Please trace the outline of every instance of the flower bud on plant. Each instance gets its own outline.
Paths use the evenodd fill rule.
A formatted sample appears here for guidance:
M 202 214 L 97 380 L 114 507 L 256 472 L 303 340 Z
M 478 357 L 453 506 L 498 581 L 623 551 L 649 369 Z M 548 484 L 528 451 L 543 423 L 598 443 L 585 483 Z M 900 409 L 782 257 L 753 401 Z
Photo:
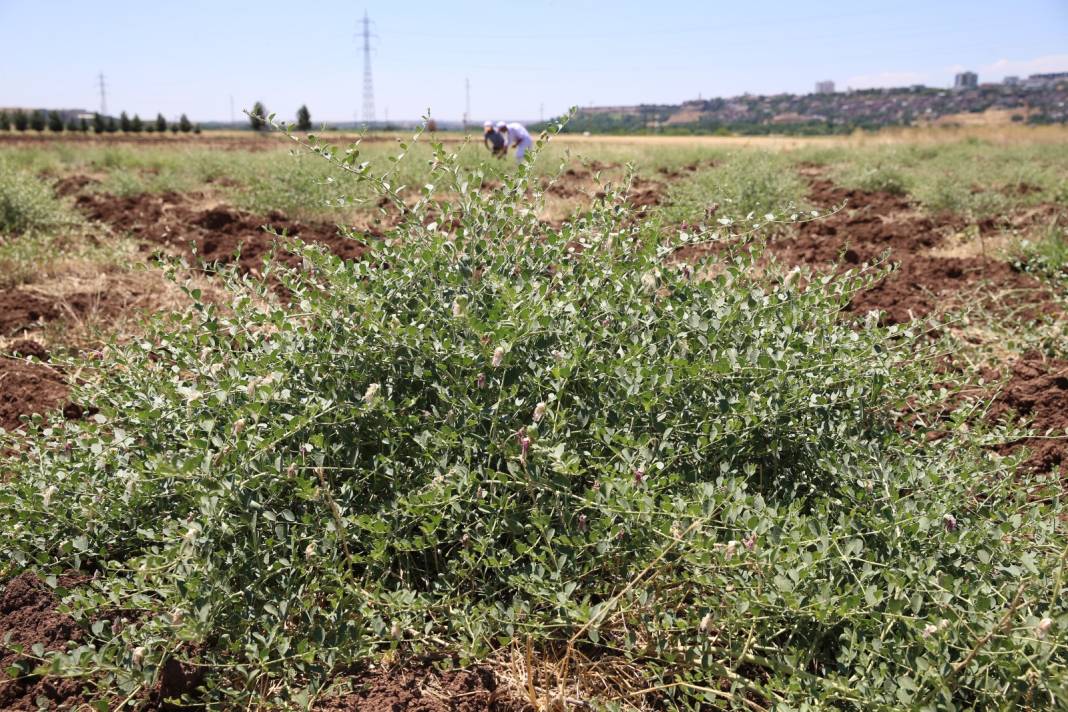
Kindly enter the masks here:
M 454 300 L 452 304 L 452 313 L 453 317 L 458 318 L 462 317 L 465 311 L 465 307 L 464 303 L 459 300 Z
M 238 436 L 245 430 L 246 426 L 246 420 L 242 418 L 236 421 L 233 427 L 234 435 Z
M 43 506 L 47 508 L 50 504 L 52 497 L 56 494 L 58 490 L 55 485 L 51 485 L 45 489 L 42 495 Z
M 957 520 L 953 514 L 948 513 L 943 516 L 943 521 L 946 531 L 951 532 L 956 531 L 958 524 Z
M 732 540 L 727 543 L 725 550 L 725 560 L 730 561 L 734 556 L 737 549 L 738 541 Z
M 1048 617 L 1043 617 L 1036 627 L 1035 631 L 1036 637 L 1043 640 L 1051 628 L 1053 623 L 1052 619 Z
M 754 548 L 757 540 L 757 536 L 755 532 L 751 532 L 742 542 L 746 549 L 751 552 Z
M 546 406 L 546 402 L 538 402 L 535 407 L 532 418 L 533 418 L 533 422 L 538 423 L 543 417 L 545 412 Z
M 639 485 L 642 484 L 645 478 L 645 472 L 644 468 L 636 468 L 633 473 L 635 484 Z
M 500 366 L 503 360 L 504 352 L 504 348 L 499 346 L 494 350 L 492 358 L 492 367 L 496 368 Z
M 139 666 L 143 664 L 146 653 L 146 649 L 141 646 L 137 646 L 132 652 L 132 661 L 134 665 Z
M 922 631 L 922 635 L 924 638 L 928 638 L 938 632 L 938 627 L 933 624 L 927 624 Z
M 709 633 L 711 629 L 713 619 L 710 611 L 703 616 L 700 622 L 699 629 L 702 633 Z
M 368 404 L 374 401 L 380 389 L 380 383 L 371 383 L 367 388 L 363 397 L 363 401 Z
M 485 388 L 486 384 L 486 378 L 485 374 L 480 372 L 477 376 L 476 384 L 479 389 Z
M 391 626 L 390 633 L 391 638 L 395 640 L 401 640 L 403 633 L 400 625 L 398 621 L 394 621 Z
M 577 521 L 578 523 L 578 528 L 580 532 L 585 532 L 587 528 L 587 516 L 584 514 L 580 514 Z
M 316 554 L 316 547 L 314 542 L 309 543 L 305 549 L 304 554 L 305 558 L 310 560 L 314 558 Z
M 170 619 L 172 625 L 179 625 L 182 623 L 184 616 L 183 612 L 179 609 L 176 609 L 171 612 Z

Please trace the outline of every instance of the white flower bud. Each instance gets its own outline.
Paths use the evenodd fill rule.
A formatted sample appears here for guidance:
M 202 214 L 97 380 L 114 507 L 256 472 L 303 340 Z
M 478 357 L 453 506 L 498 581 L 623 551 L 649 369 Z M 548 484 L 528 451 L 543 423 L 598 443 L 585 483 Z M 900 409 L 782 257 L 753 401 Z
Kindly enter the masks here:
M 395 621 L 391 625 L 390 636 L 395 640 L 400 640 L 402 637 L 402 630 L 399 622 Z
M 937 626 L 933 624 L 927 624 L 922 631 L 922 636 L 927 639 L 939 631 Z
M 42 497 L 44 507 L 49 507 L 52 497 L 57 493 L 58 489 L 55 485 L 51 485 L 44 490 Z
M 235 436 L 239 436 L 244 430 L 246 426 L 246 420 L 242 418 L 237 420 L 234 424 L 233 429 Z
M 376 383 L 371 383 L 367 388 L 363 397 L 363 401 L 369 405 L 376 397 L 380 389 L 380 384 Z
M 1053 623 L 1052 619 L 1048 617 L 1043 617 L 1036 627 L 1035 633 L 1038 638 L 1041 639 L 1045 638 L 1051 628 Z
M 699 628 L 702 633 L 707 633 L 711 630 L 712 624 L 712 616 L 710 611 L 704 615 L 700 622 Z
M 533 413 L 533 421 L 536 423 L 540 422 L 544 415 L 546 407 L 546 402 L 539 402 L 536 406 Z
M 495 369 L 500 366 L 503 360 L 504 352 L 504 348 L 499 346 L 494 351 L 492 359 L 492 365 Z
M 736 553 L 738 542 L 734 540 L 732 540 L 727 543 L 725 551 L 725 559 L 730 561 Z
M 452 313 L 453 317 L 458 318 L 463 316 L 465 310 L 464 303 L 459 300 L 454 300 L 452 304 Z
M 144 660 L 146 654 L 146 650 L 143 646 L 139 646 L 132 651 L 132 660 L 133 664 L 137 666 L 141 666 Z
M 308 544 L 304 551 L 304 555 L 306 559 L 313 559 L 316 554 L 316 547 L 314 542 Z

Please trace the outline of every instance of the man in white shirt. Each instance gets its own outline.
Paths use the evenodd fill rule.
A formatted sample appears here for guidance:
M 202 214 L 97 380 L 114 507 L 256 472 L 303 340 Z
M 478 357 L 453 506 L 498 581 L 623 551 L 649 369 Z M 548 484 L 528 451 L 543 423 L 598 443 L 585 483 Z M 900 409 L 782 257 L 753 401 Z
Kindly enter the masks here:
M 533 147 L 533 141 L 527 129 L 521 124 L 517 122 L 506 123 L 502 121 L 497 124 L 497 131 L 505 138 L 506 148 L 515 147 L 516 157 L 517 163 L 522 161 L 526 151 Z

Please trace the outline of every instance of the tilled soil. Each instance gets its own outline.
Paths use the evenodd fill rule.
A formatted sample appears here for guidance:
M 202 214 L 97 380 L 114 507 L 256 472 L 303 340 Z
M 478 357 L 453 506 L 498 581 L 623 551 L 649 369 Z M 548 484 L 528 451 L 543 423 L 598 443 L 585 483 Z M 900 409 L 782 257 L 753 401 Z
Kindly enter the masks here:
M 12 358 L 0 357 L 0 428 L 10 432 L 21 426 L 21 416 L 49 411 L 64 406 L 66 416 L 75 418 L 81 416 L 81 410 L 67 401 L 69 389 L 64 376 L 47 365 Z
M 235 264 L 244 272 L 256 272 L 261 268 L 265 257 L 275 249 L 278 261 L 294 267 L 300 264 L 299 258 L 279 248 L 278 238 L 264 230 L 264 225 L 292 237 L 298 236 L 307 243 L 319 244 L 342 259 L 360 259 L 369 248 L 363 243 L 341 236 L 334 224 L 291 220 L 277 210 L 262 217 L 227 206 L 200 208 L 193 203 L 195 196 L 170 192 L 159 194 L 142 194 L 122 197 L 98 193 L 79 195 L 75 205 L 88 218 L 105 223 L 119 231 L 128 233 L 148 246 L 159 246 L 215 264 Z
M 0 639 L 11 637 L 0 649 L 0 710 L 40 710 L 39 699 L 45 700 L 61 709 L 74 709 L 92 700 L 83 693 L 81 682 L 76 680 L 44 677 L 32 674 L 35 666 L 31 651 L 34 645 L 42 645 L 45 651 L 62 650 L 69 641 L 79 641 L 82 634 L 74 620 L 57 610 L 57 601 L 51 589 L 34 574 L 26 572 L 7 582 L 0 597 Z M 19 677 L 10 678 L 3 672 L 14 665 L 20 667 L 23 671 Z M 73 576 L 61 579 L 60 583 L 67 586 L 76 584 L 80 578 Z M 22 646 L 23 654 L 15 653 L 12 646 Z
M 1001 451 L 1007 453 L 1025 445 L 1031 453 L 1024 466 L 1035 472 L 1050 472 L 1059 470 L 1068 475 L 1068 411 L 1068 361 L 1044 358 L 1040 353 L 1031 352 L 1024 355 L 1011 366 L 1009 381 L 995 399 L 989 416 L 998 419 L 1016 414 L 1029 421 L 1037 436 L 1002 446 Z
M 501 690 L 492 669 L 486 667 L 440 672 L 430 667 L 421 669 L 388 670 L 369 673 L 353 681 L 356 692 L 324 701 L 316 709 L 321 712 L 533 712 L 533 708 L 529 703 Z
M 957 303 L 968 293 L 985 284 L 1010 309 L 1019 310 L 1033 317 L 1055 309 L 1048 293 L 1037 280 L 1016 270 L 1005 262 L 983 256 L 951 257 L 930 254 L 931 250 L 942 244 L 950 234 L 964 227 L 963 220 L 953 215 L 931 216 L 919 214 L 905 197 L 886 192 L 844 189 L 809 173 L 810 199 L 825 209 L 845 204 L 845 208 L 825 218 L 800 224 L 795 237 L 773 243 L 770 250 L 786 264 L 829 266 L 840 260 L 846 268 L 872 262 L 884 256 L 897 267 L 895 271 L 853 300 L 850 309 L 860 312 L 881 309 L 885 323 L 903 323 Z

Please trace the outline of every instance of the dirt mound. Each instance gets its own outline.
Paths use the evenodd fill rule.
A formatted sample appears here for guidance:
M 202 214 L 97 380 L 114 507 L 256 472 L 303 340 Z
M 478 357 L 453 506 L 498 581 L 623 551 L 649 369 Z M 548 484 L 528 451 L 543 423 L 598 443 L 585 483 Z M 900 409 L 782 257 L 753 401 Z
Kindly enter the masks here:
M 40 321 L 47 321 L 57 318 L 60 312 L 52 300 L 42 296 L 18 290 L 0 291 L 0 336 L 8 337 L 13 336 Z
M 1064 360 L 1046 360 L 1040 354 L 1032 352 L 1025 355 L 1013 364 L 1009 381 L 995 399 L 989 415 L 995 420 L 1015 413 L 1029 422 L 1038 436 L 1006 445 L 1001 449 L 1004 454 L 1025 445 L 1032 453 L 1023 466 L 1035 472 L 1066 471 L 1068 467 L 1068 362 Z
M 19 339 L 10 344 L 8 349 L 13 356 L 27 358 L 32 357 L 44 362 L 49 360 L 50 355 L 45 347 L 35 341 L 28 339 Z
M 236 262 L 243 271 L 259 270 L 265 256 L 280 246 L 277 238 L 263 229 L 265 225 L 279 233 L 321 245 L 334 254 L 344 259 L 359 259 L 369 250 L 366 244 L 340 236 L 334 224 L 292 220 L 277 211 L 262 217 L 226 206 L 198 208 L 191 202 L 194 197 L 170 192 L 127 196 L 96 194 L 80 195 L 75 203 L 88 218 L 106 223 L 121 232 L 128 232 L 146 244 L 163 246 L 191 257 L 195 255 L 209 263 L 230 264 Z M 278 260 L 292 266 L 300 265 L 299 257 L 280 251 Z M 240 258 L 234 257 L 240 249 Z
M 81 682 L 72 679 L 50 678 L 32 674 L 35 665 L 31 652 L 35 645 L 43 646 L 45 651 L 61 650 L 70 641 L 80 641 L 81 631 L 73 619 L 57 611 L 57 601 L 51 589 L 32 573 L 24 573 L 8 582 L 0 596 L 0 640 L 10 636 L 10 641 L 0 648 L 0 708 L 7 710 L 40 710 L 39 699 L 61 704 L 61 708 L 73 709 L 92 700 L 83 694 Z M 11 666 L 18 666 L 22 671 L 22 675 L 11 680 L 5 673 Z M 61 579 L 60 583 L 66 586 L 75 585 L 81 578 L 72 576 Z M 13 645 L 21 645 L 25 653 L 21 655 L 10 650 Z
M 1037 280 L 1021 273 L 1006 263 L 985 257 L 953 257 L 932 255 L 931 251 L 964 226 L 962 219 L 952 215 L 921 215 L 906 197 L 885 191 L 870 191 L 842 188 L 819 175 L 819 168 L 802 167 L 801 173 L 809 181 L 811 201 L 826 209 L 845 205 L 842 209 L 825 218 L 800 224 L 794 237 L 774 242 L 769 248 L 781 262 L 824 268 L 840 263 L 846 268 L 872 262 L 884 256 L 896 266 L 896 270 L 870 289 L 857 295 L 850 306 L 852 311 L 865 312 L 878 309 L 884 311 L 884 323 L 900 323 L 928 315 L 934 311 L 976 295 L 980 289 L 989 285 L 987 296 L 998 294 L 1006 306 L 1032 319 L 1055 309 L 1049 296 Z
M 81 174 L 72 174 L 57 180 L 54 186 L 54 192 L 59 197 L 64 197 L 80 193 L 83 189 L 90 185 L 98 183 L 97 179 Z
M 58 408 L 66 403 L 68 387 L 63 376 L 53 369 L 45 365 L 14 359 L 0 357 L 0 428 L 10 431 L 21 426 L 20 416 L 44 412 Z
M 416 670 L 393 670 L 370 673 L 353 681 L 356 692 L 324 701 L 316 709 L 321 712 L 533 712 L 533 708 L 527 703 L 503 692 L 499 688 L 493 671 L 486 667 L 440 672 L 430 667 Z
M 92 316 L 107 317 L 128 313 L 132 310 L 151 307 L 154 295 L 144 285 L 110 284 L 96 290 L 81 291 L 59 297 L 18 289 L 0 291 L 0 337 L 12 337 L 41 323 L 63 319 L 80 319 Z

